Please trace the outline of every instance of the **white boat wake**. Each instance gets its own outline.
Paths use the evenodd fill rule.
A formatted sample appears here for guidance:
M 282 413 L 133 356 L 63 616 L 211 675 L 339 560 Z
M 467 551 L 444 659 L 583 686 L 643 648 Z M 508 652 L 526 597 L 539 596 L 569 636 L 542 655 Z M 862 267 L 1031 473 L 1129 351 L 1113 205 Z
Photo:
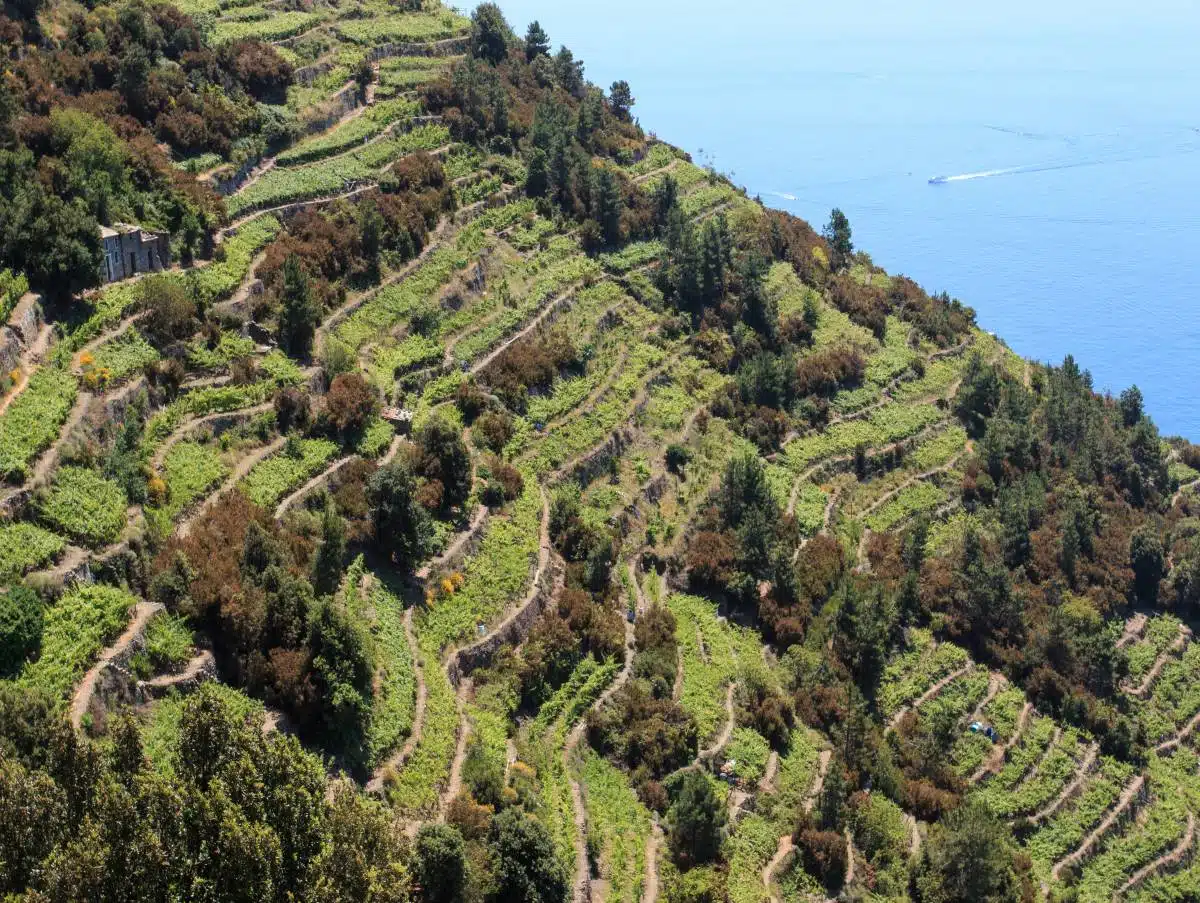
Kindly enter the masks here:
M 1188 143 L 1166 151 L 1146 154 L 1136 153 L 1113 157 L 1106 157 L 1069 161 L 1052 162 L 1003 168 L 946 176 L 936 176 L 927 180 L 930 185 L 942 185 L 1001 176 L 1038 173 L 1114 164 L 1136 162 L 1191 154 L 1200 151 L 1200 146 Z
M 956 175 L 935 177 L 930 179 L 928 184 L 943 184 L 973 180 L 1020 172 L 1025 170 L 1021 167 L 1011 167 Z

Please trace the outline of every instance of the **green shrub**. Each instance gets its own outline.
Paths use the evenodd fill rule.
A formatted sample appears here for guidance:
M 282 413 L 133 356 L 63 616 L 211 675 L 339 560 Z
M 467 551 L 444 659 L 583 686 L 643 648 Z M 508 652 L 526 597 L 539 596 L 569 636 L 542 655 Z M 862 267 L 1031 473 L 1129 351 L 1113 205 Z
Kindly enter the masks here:
M 145 653 L 151 666 L 155 672 L 173 671 L 185 664 L 191 659 L 194 650 L 192 632 L 183 619 L 170 614 L 162 613 L 152 619 L 147 628 L 145 640 Z
M 42 602 L 32 590 L 20 585 L 0 588 L 0 677 L 9 677 L 19 672 L 27 658 L 39 649 L 42 639 L 44 617 Z
M 7 581 L 20 577 L 29 571 L 47 564 L 61 553 L 67 544 L 62 537 L 35 525 L 23 521 L 11 524 L 0 525 L 0 582 Z
M 125 590 L 101 585 L 89 585 L 75 588 L 46 610 L 42 638 L 41 655 L 24 668 L 19 680 L 23 684 L 41 689 L 58 698 L 65 698 L 108 642 L 118 636 L 127 624 L 129 615 L 137 600 Z
M 93 470 L 77 467 L 62 467 L 56 472 L 53 483 L 38 502 L 39 514 L 43 519 L 63 532 L 83 542 L 95 544 L 111 543 L 118 538 L 125 526 L 128 501 L 124 492 L 118 484 L 101 476 Z
M 174 519 L 208 490 L 225 478 L 229 470 L 221 459 L 219 448 L 214 445 L 185 441 L 174 444 L 163 459 L 163 477 L 168 490 L 168 498 L 164 510 L 170 519 Z
M 48 367 L 35 372 L 24 390 L 12 403 L 0 419 L 0 476 L 6 479 L 23 478 L 31 461 L 52 444 L 75 401 L 77 390 L 76 379 L 63 369 Z
M 159 359 L 159 352 L 135 329 L 129 329 L 111 341 L 99 347 L 94 356 L 94 372 L 103 373 L 109 383 L 117 382 L 132 374 L 142 371 L 146 366 Z
M 0 270 L 0 322 L 6 322 L 12 313 L 20 299 L 29 289 L 28 281 L 24 275 L 19 273 L 14 274 L 10 269 Z
M 265 508 L 273 507 L 293 489 L 297 488 L 306 480 L 320 472 L 337 451 L 337 443 L 323 439 L 305 439 L 298 442 L 295 448 L 289 448 L 254 467 L 242 482 L 241 487 L 248 498 L 255 504 Z

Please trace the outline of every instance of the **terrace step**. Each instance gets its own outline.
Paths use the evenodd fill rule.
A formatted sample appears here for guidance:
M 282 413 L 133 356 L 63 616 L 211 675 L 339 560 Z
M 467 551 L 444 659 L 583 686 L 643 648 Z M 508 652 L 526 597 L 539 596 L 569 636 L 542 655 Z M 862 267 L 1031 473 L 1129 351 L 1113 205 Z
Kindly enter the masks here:
M 917 699 L 907 706 L 901 707 L 889 722 L 889 731 L 894 731 L 905 715 L 920 708 L 940 695 L 947 686 L 962 677 L 974 671 L 976 666 L 973 662 L 968 661 L 965 665 L 942 678 L 933 685 Z
M 1098 745 L 1093 743 L 1078 766 L 1075 776 L 1051 803 L 1027 818 L 1030 823 L 1037 824 L 1050 818 L 1079 792 L 1088 779 L 1098 759 L 1099 751 Z
M 428 696 L 428 692 L 421 663 L 421 655 L 413 627 L 413 608 L 408 608 L 405 613 L 403 622 L 406 640 L 413 663 L 416 682 L 416 697 L 412 729 L 402 748 L 394 755 L 377 767 L 364 789 L 368 793 L 382 795 L 384 791 L 385 776 L 389 773 L 402 768 L 411 756 L 422 739 Z
M 164 608 L 161 604 L 142 601 L 135 606 L 132 619 L 117 640 L 103 652 L 73 693 L 69 713 L 71 723 L 75 730 L 81 729 L 84 716 L 90 704 L 101 673 L 112 663 L 122 658 L 143 635 L 150 620 Z
M 1126 810 L 1132 806 L 1145 789 L 1146 779 L 1144 775 L 1137 775 L 1122 792 L 1116 805 L 1102 821 L 1088 835 L 1077 849 L 1054 865 L 1051 872 L 1053 879 L 1058 880 L 1065 869 L 1083 861 L 1116 824 Z
M 1136 888 L 1151 877 L 1180 865 L 1190 856 L 1195 838 L 1196 820 L 1194 815 L 1189 811 L 1187 815 L 1187 828 L 1183 837 L 1174 849 L 1140 869 L 1123 884 L 1113 896 L 1114 903 L 1122 898 L 1130 891 Z
M 1130 691 L 1133 696 L 1142 699 L 1146 698 L 1169 661 L 1184 650 L 1191 636 L 1191 631 L 1184 625 L 1179 626 L 1179 636 L 1165 649 L 1160 653 L 1151 669 L 1146 675 L 1138 686 Z
M 1026 702 L 1022 709 L 1012 736 L 993 752 L 990 758 L 973 773 L 970 779 L 970 783 L 975 784 L 982 780 L 987 774 L 999 771 L 1009 751 L 1020 739 L 1033 712 L 1033 703 Z

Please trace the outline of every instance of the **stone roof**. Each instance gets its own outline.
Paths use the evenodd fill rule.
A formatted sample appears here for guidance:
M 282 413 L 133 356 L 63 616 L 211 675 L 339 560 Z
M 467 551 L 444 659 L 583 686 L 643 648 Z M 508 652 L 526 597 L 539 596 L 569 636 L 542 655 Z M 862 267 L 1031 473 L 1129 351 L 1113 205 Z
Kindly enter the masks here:
M 125 223 L 114 223 L 112 227 L 105 226 L 101 225 L 100 230 L 102 238 L 112 238 L 124 234 L 128 234 L 140 232 L 146 235 L 155 237 L 167 234 L 154 231 L 138 225 Z

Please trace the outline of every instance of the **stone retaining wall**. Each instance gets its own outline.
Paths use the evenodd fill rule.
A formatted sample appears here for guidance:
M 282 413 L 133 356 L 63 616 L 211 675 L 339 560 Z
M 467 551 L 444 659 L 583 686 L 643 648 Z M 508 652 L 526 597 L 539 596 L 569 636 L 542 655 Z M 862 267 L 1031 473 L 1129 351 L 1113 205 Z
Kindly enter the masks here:
M 435 42 L 421 43 L 393 43 L 377 45 L 368 52 L 368 58 L 372 63 L 390 57 L 410 56 L 443 57 L 465 54 L 469 46 L 469 36 L 463 36 Z
M 552 599 L 563 578 L 562 566 L 557 556 L 553 556 L 551 565 L 544 570 L 535 592 L 522 609 L 499 629 L 473 645 L 456 652 L 447 666 L 447 673 L 451 684 L 457 688 L 462 679 L 468 677 L 475 671 L 490 664 L 496 653 L 505 645 L 517 645 L 525 639 Z
M 20 364 L 26 349 L 36 341 L 44 320 L 41 296 L 33 293 L 27 293 L 19 301 L 13 311 L 7 324 L 0 327 L 0 372 L 9 372 Z

